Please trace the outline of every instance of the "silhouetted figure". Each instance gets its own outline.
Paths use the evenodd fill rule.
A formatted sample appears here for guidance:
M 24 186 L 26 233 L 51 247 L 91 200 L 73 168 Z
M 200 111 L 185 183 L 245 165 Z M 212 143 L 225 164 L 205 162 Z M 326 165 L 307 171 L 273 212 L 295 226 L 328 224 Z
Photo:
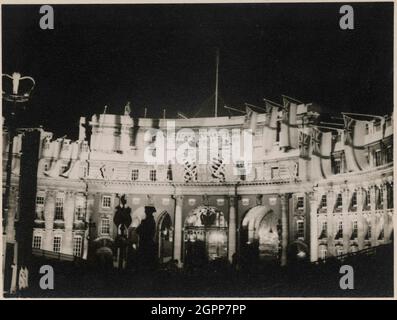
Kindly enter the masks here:
M 154 207 L 150 206 L 145 206 L 145 211 L 146 217 L 137 228 L 137 232 L 139 236 L 139 245 L 138 254 L 140 263 L 143 269 L 150 270 L 154 268 L 156 264 L 156 245 L 154 240 L 156 227 L 154 218 L 152 214 L 156 211 Z
M 126 200 L 124 194 L 120 199 L 120 205 L 116 207 L 116 210 L 114 218 L 114 222 L 117 227 L 117 234 L 115 242 L 115 246 L 120 250 L 119 257 L 119 269 L 123 269 L 123 264 L 126 259 L 126 249 L 128 241 L 128 227 L 132 224 L 131 212 L 131 208 L 126 206 Z

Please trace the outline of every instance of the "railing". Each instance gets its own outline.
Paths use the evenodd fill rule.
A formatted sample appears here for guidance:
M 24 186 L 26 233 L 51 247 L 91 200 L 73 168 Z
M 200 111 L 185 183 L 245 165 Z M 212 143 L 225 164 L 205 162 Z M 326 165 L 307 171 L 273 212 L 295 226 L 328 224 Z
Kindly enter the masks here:
M 372 256 L 376 255 L 377 251 L 381 251 L 391 247 L 395 244 L 393 243 L 387 243 L 389 244 L 384 244 L 366 248 L 355 252 L 350 252 L 345 254 L 333 256 L 330 256 L 324 259 L 320 259 L 317 261 L 312 263 L 322 262 L 326 264 L 327 260 L 333 259 L 336 259 L 342 262 L 345 260 L 354 257 L 367 255 L 365 256 Z
M 50 251 L 36 248 L 32 248 L 32 253 L 34 256 L 47 258 L 48 259 L 53 259 L 58 260 L 75 262 L 77 261 L 81 262 L 81 261 L 85 262 L 86 260 L 80 257 L 68 254 L 64 254 L 64 253 Z

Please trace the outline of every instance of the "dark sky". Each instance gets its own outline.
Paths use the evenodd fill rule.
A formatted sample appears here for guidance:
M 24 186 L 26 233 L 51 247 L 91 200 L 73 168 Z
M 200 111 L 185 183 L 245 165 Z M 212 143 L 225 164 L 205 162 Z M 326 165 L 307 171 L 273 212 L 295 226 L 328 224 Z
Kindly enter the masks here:
M 244 102 L 261 105 L 264 97 L 280 102 L 282 93 L 306 102 L 316 102 L 336 111 L 350 111 L 377 114 L 391 113 L 393 100 L 393 3 L 353 3 L 355 23 L 355 30 L 340 30 L 340 4 L 161 5 L 55 5 L 55 30 L 41 30 L 39 26 L 39 6 L 2 6 L 3 72 L 10 73 L 17 71 L 35 78 L 37 82 L 25 122 L 30 125 L 41 125 L 59 135 L 67 134 L 76 138 L 79 116 L 102 112 L 104 105 L 109 105 L 108 113 L 121 113 L 127 100 L 131 101 L 134 114 L 142 116 L 144 107 L 148 106 L 148 117 L 161 117 L 163 107 L 167 109 L 167 116 L 174 117 L 178 110 L 192 117 L 202 107 L 201 116 L 212 114 L 211 97 L 214 93 L 215 69 L 215 47 L 220 48 L 220 95 L 223 103 L 240 108 Z

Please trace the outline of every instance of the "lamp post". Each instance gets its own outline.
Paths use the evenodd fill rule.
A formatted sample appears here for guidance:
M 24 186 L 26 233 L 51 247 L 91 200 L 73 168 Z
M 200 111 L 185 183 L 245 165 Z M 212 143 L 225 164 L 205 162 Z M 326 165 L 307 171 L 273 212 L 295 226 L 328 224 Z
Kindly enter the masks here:
M 11 186 L 11 176 L 13 152 L 13 142 L 16 131 L 16 122 L 19 111 L 24 110 L 25 106 L 24 104 L 28 102 L 32 91 L 35 85 L 35 81 L 32 77 L 26 76 L 22 77 L 20 73 L 15 72 L 11 75 L 5 74 L 2 75 L 3 83 L 5 78 L 11 79 L 12 83 L 12 92 L 6 92 L 3 88 L 2 93 L 2 97 L 5 102 L 9 102 L 9 106 L 4 108 L 3 109 L 5 117 L 5 123 L 8 130 L 9 141 L 7 162 L 6 169 L 6 181 L 3 208 L 3 234 L 5 234 L 5 228 L 7 223 L 9 204 L 9 198 Z M 30 82 L 30 87 L 24 92 L 20 92 L 20 84 L 23 82 Z
M 19 114 L 25 109 L 25 104 L 29 101 L 31 93 L 35 85 L 35 81 L 32 77 L 26 76 L 22 77 L 20 73 L 15 72 L 11 75 L 5 74 L 2 75 L 3 82 L 2 97 L 4 104 L 3 113 L 5 117 L 5 126 L 8 131 L 8 151 L 6 169 L 5 191 L 3 201 L 3 218 L 2 222 L 3 228 L 3 238 L 5 241 L 6 235 L 6 230 L 8 222 L 9 207 L 9 203 L 11 184 L 13 149 L 13 142 L 17 129 L 17 122 Z M 11 281 L 12 285 L 10 291 L 16 290 L 15 289 L 15 272 L 10 272 L 6 269 L 4 272 L 4 288 L 7 292 L 10 277 L 14 277 Z M 14 258 L 12 262 L 8 259 L 9 262 L 15 265 L 17 252 L 14 246 Z M 4 88 L 4 85 L 11 82 L 11 86 L 9 85 Z M 4 256 L 5 261 L 7 261 L 6 250 Z M 8 268 L 8 265 L 4 265 L 4 268 Z

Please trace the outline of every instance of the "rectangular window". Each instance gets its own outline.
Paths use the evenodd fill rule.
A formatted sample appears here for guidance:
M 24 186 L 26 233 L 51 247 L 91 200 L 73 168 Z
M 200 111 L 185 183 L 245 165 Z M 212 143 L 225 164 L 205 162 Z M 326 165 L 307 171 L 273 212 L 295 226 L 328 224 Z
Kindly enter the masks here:
M 338 231 L 343 233 L 343 221 L 339 221 L 338 224 Z
M 79 257 L 81 257 L 82 249 L 82 237 L 80 236 L 76 236 L 75 238 L 74 236 L 73 249 L 73 255 Z
M 155 181 L 157 180 L 156 171 L 157 170 L 152 169 L 154 170 L 150 170 L 149 177 L 150 181 Z
M 384 191 L 383 187 L 377 187 L 379 191 L 378 194 L 377 209 L 383 209 L 384 197 Z
M 102 199 L 102 207 L 105 208 L 110 208 L 111 206 L 111 197 L 109 196 L 103 196 Z
M 107 218 L 103 218 L 101 221 L 101 234 L 104 235 L 109 235 L 110 233 L 110 220 Z
M 236 167 L 238 176 L 239 174 L 239 178 L 241 181 L 245 181 L 246 177 L 245 172 L 245 165 L 244 161 L 236 161 Z
M 357 207 L 357 196 L 356 192 L 353 192 L 351 203 L 352 207 L 355 208 Z
M 337 196 L 336 205 L 337 208 L 341 208 L 342 206 L 342 194 L 338 194 Z
M 304 209 L 304 197 L 297 197 L 297 209 Z
M 279 119 L 276 124 L 276 142 L 279 142 L 280 140 L 281 126 L 281 122 Z
M 380 166 L 382 163 L 382 159 L 381 150 L 376 150 L 375 153 L 375 166 Z
M 37 196 L 36 199 L 36 205 L 44 205 L 45 198 L 43 197 L 45 196 Z
M 139 170 L 137 169 L 133 169 L 131 172 L 131 180 L 134 181 L 138 180 L 139 176 Z
M 59 253 L 61 250 L 61 243 L 62 239 L 61 236 L 54 236 L 53 243 L 53 251 Z
M 56 197 L 55 208 L 55 220 L 63 220 L 64 201 L 64 198 L 62 197 Z
M 296 224 L 297 232 L 296 230 L 296 235 L 298 239 L 304 239 L 304 231 L 305 233 L 304 225 L 304 221 L 302 220 L 297 220 Z
M 339 158 L 334 158 L 332 162 L 333 172 L 335 174 L 340 174 L 341 172 L 341 159 Z
M 327 208 L 327 197 L 326 195 L 322 195 L 321 202 L 321 208 Z
M 364 204 L 366 209 L 371 205 L 371 203 L 370 192 L 366 190 L 364 190 L 363 195 L 365 198 Z
M 369 133 L 369 125 L 367 122 L 365 125 L 365 134 L 368 135 Z
M 35 235 L 33 238 L 33 248 L 40 249 L 41 249 L 42 243 L 42 237 L 39 235 Z
M 392 145 L 388 145 L 386 149 L 386 159 L 387 163 L 389 163 L 393 162 L 393 150 Z
M 381 122 L 379 121 L 378 120 L 375 124 L 375 131 L 377 132 L 381 130 Z
M 372 235 L 372 226 L 371 221 L 368 222 L 367 237 L 369 239 L 371 239 Z
M 351 240 L 356 239 L 357 239 L 358 235 L 358 223 L 357 221 L 353 221 L 352 226 L 352 233 Z
M 76 220 L 85 220 L 85 199 L 81 197 L 77 197 L 79 198 L 76 198 L 76 208 L 75 210 Z

